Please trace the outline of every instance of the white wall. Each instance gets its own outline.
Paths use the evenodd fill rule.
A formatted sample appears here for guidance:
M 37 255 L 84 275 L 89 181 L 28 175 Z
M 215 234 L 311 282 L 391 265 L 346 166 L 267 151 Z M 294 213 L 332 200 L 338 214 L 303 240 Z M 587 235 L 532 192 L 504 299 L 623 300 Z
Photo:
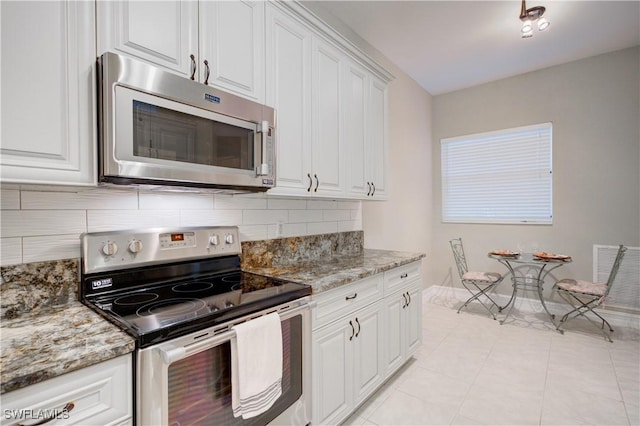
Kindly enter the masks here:
M 519 243 L 531 248 L 536 242 L 541 250 L 572 255 L 575 261 L 558 269 L 558 274 L 591 280 L 592 274 L 592 245 L 598 244 L 639 246 L 640 240 L 640 48 L 636 47 L 553 67 L 439 96 L 433 97 L 433 240 L 428 285 L 451 285 L 459 285 L 448 240 L 462 236 L 471 268 L 501 270 L 501 266 L 486 256 L 488 250 L 503 248 L 514 249 Z M 552 226 L 526 225 L 447 224 L 441 223 L 440 156 L 439 139 L 474 133 L 544 122 L 553 122 L 553 187 L 554 217 Z
M 80 189 L 45 187 L 22 189 L 16 186 L 2 185 L 1 194 L 0 264 L 5 265 L 80 257 L 80 233 L 158 227 L 238 225 L 242 241 L 358 230 L 362 229 L 360 201 L 303 200 L 267 197 L 263 194 L 233 195 L 155 192 L 106 188 Z

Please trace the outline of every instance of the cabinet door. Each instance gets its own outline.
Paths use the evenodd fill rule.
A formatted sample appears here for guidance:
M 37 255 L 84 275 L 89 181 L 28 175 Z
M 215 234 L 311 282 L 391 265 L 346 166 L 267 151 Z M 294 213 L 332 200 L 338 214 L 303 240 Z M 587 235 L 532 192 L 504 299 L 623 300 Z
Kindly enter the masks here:
M 354 314 L 354 321 L 357 327 L 354 342 L 353 370 L 354 376 L 354 406 L 356 406 L 372 393 L 384 379 L 383 343 L 383 307 L 382 302 L 378 302 L 359 311 Z
M 312 376 L 313 390 L 313 399 L 312 412 L 313 424 L 334 424 L 346 417 L 353 407 L 353 372 L 351 368 L 353 357 L 353 343 L 356 327 L 345 318 L 313 332 Z
M 406 300 L 402 293 L 395 293 L 385 299 L 384 311 L 385 325 L 384 330 L 385 334 L 384 357 L 385 373 L 387 376 L 391 374 L 403 364 L 405 358 L 403 349 L 404 345 L 403 331 Z
M 269 193 L 274 193 L 308 195 L 311 184 L 307 175 L 311 168 L 311 87 L 310 83 L 311 69 L 311 31 L 272 4 L 267 4 L 267 26 L 266 30 L 267 38 L 266 54 L 267 72 L 267 103 L 275 108 L 277 112 L 276 144 L 277 148 L 277 186 Z
M 95 183 L 95 127 L 95 75 L 93 71 L 95 61 L 94 28 L 95 10 L 93 2 L 34 2 L 4 1 L 0 3 L 1 27 L 1 108 L 0 123 L 1 181 L 6 182 L 70 185 L 90 185 Z
M 344 193 L 344 183 L 342 177 L 342 138 L 341 125 L 343 112 L 341 99 L 342 93 L 341 71 L 343 59 L 338 49 L 322 40 L 318 37 L 314 37 L 313 42 L 312 76 L 313 98 L 312 116 L 313 124 L 312 161 L 312 172 L 314 180 L 312 191 L 314 195 L 340 195 Z
M 368 132 L 367 137 L 369 144 L 367 148 L 369 155 L 368 163 L 369 167 L 367 175 L 374 186 L 373 199 L 385 199 L 387 195 L 386 193 L 387 145 L 387 87 L 385 83 L 372 76 L 370 80 L 369 97 L 369 108 L 367 120 L 367 128 Z
M 208 84 L 219 86 L 225 89 L 264 103 L 264 11 L 265 3 L 260 1 L 201 1 L 199 12 L 200 31 L 199 40 L 201 65 L 206 59 L 210 72 L 208 79 Z M 206 66 L 200 66 L 201 81 L 206 81 Z
M 122 1 L 100 0 L 97 3 L 97 35 L 98 56 L 107 51 L 113 51 L 137 57 L 150 63 L 189 77 L 193 74 L 194 67 L 198 65 L 198 5 L 197 1 L 181 0 L 141 1 L 132 0 Z
M 367 113 L 367 98 L 368 82 L 367 73 L 361 66 L 349 61 L 346 66 L 345 78 L 344 103 L 344 138 L 347 154 L 346 162 L 348 166 L 346 170 L 348 195 L 357 198 L 366 198 L 366 194 L 371 192 L 369 179 L 365 174 L 367 170 L 368 141 L 365 134 L 366 124 L 365 120 Z
M 403 326 L 406 341 L 405 345 L 406 351 L 406 357 L 411 357 L 422 343 L 422 283 L 420 280 L 415 283 L 407 290 L 407 294 L 410 301 L 405 310 L 405 322 Z

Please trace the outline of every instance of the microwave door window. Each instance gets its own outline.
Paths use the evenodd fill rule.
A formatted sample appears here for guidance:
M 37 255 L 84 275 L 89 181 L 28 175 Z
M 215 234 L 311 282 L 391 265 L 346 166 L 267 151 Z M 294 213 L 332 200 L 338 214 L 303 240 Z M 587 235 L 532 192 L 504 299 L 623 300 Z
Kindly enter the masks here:
M 144 157 L 193 163 L 196 158 L 196 147 L 198 136 L 198 128 L 197 117 L 174 111 L 138 101 L 134 101 L 134 155 Z
M 254 160 L 254 152 L 255 134 L 253 130 L 165 108 L 136 100 L 133 100 L 134 125 L 133 152 L 134 156 L 228 168 L 232 169 L 253 171 L 255 167 Z
M 254 170 L 254 139 L 255 135 L 252 131 L 219 122 L 212 122 L 213 132 L 211 150 L 211 154 L 214 159 L 211 165 L 236 169 L 250 170 Z

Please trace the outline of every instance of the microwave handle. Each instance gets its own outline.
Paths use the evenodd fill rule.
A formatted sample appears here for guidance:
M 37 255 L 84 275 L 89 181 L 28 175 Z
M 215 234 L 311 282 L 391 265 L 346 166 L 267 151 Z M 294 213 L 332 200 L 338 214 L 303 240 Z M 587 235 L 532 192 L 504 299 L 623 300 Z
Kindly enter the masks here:
M 269 165 L 267 162 L 267 148 L 269 132 L 269 123 L 266 121 L 262 121 L 259 126 L 257 133 L 259 133 L 261 138 L 261 162 L 258 166 L 256 172 L 257 176 L 267 176 L 270 174 Z

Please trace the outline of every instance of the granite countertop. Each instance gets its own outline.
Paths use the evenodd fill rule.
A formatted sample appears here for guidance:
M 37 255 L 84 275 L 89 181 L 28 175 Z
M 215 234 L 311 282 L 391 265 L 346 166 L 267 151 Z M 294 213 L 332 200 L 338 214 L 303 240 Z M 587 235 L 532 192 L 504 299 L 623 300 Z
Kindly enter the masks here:
M 49 308 L 32 313 L 22 315 L 13 319 L 2 319 L 0 343 L 2 349 L 0 357 L 0 393 L 8 392 L 132 352 L 135 347 L 135 340 L 88 308 L 76 300 L 61 306 Z
M 260 267 L 245 266 L 243 269 L 249 272 L 270 276 L 306 284 L 311 286 L 313 293 L 318 293 L 342 286 L 361 279 L 422 259 L 425 255 L 421 253 L 401 252 L 384 250 L 364 249 L 360 254 L 346 255 L 336 255 L 318 258 L 314 260 L 284 266 Z

